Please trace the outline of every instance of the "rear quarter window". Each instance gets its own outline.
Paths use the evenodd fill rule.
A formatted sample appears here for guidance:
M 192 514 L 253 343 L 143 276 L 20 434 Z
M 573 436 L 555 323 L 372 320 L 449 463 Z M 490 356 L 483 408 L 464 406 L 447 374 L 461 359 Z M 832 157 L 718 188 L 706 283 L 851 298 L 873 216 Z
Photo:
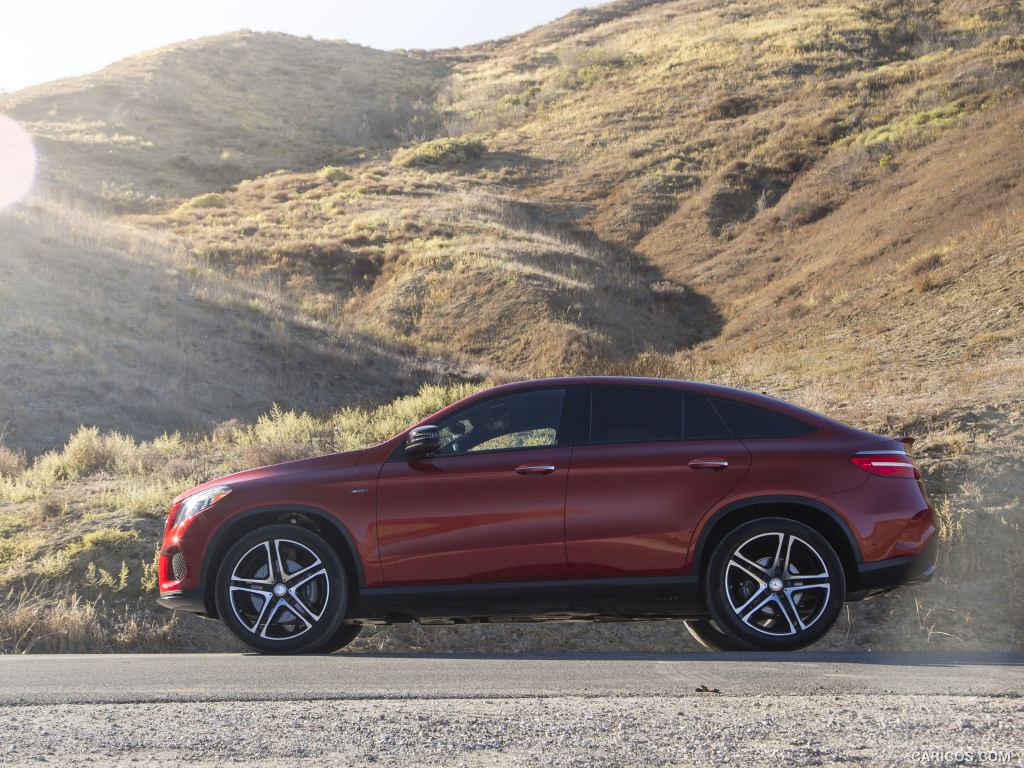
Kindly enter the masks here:
M 706 395 L 692 392 L 685 392 L 684 427 L 685 440 L 731 439 L 732 435 L 723 422 Z
M 782 438 L 797 437 L 813 433 L 814 428 L 800 420 L 780 413 L 725 398 L 711 398 L 717 411 L 735 437 L 751 439 L 756 438 Z

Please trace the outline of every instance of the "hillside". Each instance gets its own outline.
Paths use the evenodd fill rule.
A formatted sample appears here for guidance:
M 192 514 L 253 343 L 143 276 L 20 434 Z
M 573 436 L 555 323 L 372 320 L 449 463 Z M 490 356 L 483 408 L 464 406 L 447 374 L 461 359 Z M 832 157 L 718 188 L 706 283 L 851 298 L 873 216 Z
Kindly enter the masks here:
M 29 89 L 0 101 L 36 136 L 44 166 L 43 194 L 0 218 L 12 272 L 0 278 L 0 347 L 15 364 L 0 372 L 0 419 L 10 451 L 0 451 L 0 585 L 11 587 L 3 648 L 94 647 L 117 633 L 116 647 L 213 647 L 224 640 L 149 611 L 147 565 L 166 498 L 176 489 L 231 468 L 372 442 L 482 380 L 570 372 L 627 372 L 708 380 L 769 392 L 872 430 L 911 435 L 943 524 L 940 580 L 853 608 L 824 646 L 1010 648 L 1022 642 L 1024 584 L 1013 565 L 1024 522 L 1019 475 L 1024 403 L 1024 16 L 1017 7 L 978 2 L 721 2 L 625 0 L 582 11 L 518 36 L 457 50 L 386 54 L 337 43 L 242 33 L 188 43 L 123 61 L 93 76 Z M 363 648 L 688 648 L 675 624 L 636 627 L 402 628 L 368 633 Z M 326 406 L 381 404 L 437 381 L 450 385 L 373 410 L 323 411 Z M 134 146 L 107 117 L 130 93 L 124 135 L 145 136 L 152 148 Z M 60 622 L 91 612 L 95 635 L 60 634 Z M 286 406 L 252 426 L 215 424 L 232 417 L 250 422 L 276 401 Z M 22 623 L 42 609 L 58 639 Z M 100 427 L 62 445 L 80 421 Z M 71 126 L 89 123 L 105 138 L 93 141 Z M 27 470 L 17 452 L 47 450 Z M 360 130 L 331 134 L 331 121 Z
M 275 170 L 317 167 L 436 132 L 432 105 L 446 68 L 437 62 L 338 42 L 306 39 L 280 34 L 236 33 L 186 42 L 130 57 L 88 76 L 58 81 L 0 97 L 0 110 L 19 120 L 36 138 L 43 180 L 61 190 L 116 209 L 137 209 L 166 198 L 186 196 Z
M 353 173 L 331 166 L 313 174 L 279 174 L 239 184 L 213 207 L 184 205 L 167 215 L 136 217 L 135 222 L 179 235 L 187 244 L 194 262 L 232 277 L 279 285 L 304 318 L 327 323 L 351 323 L 374 338 L 437 355 L 455 347 L 479 362 L 504 371 L 550 371 L 596 357 L 618 357 L 652 349 L 669 352 L 709 338 L 719 331 L 721 320 L 711 303 L 679 283 L 670 282 L 630 251 L 570 225 L 554 208 L 511 197 L 504 187 L 392 164 L 366 164 Z

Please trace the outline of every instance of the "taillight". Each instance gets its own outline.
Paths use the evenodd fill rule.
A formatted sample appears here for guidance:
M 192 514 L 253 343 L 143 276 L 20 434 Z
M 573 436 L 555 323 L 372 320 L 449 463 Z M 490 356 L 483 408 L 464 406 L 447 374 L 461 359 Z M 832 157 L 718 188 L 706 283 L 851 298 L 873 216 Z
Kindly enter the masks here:
M 883 476 L 916 479 L 920 479 L 920 472 L 906 453 L 899 451 L 878 451 L 874 452 L 862 452 L 850 457 L 850 461 L 859 468 L 872 474 Z

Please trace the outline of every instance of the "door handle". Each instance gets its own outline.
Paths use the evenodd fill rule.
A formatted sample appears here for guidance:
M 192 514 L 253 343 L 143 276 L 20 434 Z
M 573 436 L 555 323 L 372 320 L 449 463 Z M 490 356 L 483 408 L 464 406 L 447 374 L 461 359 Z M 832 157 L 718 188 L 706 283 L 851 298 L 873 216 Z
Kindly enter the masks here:
M 730 465 L 727 460 L 720 458 L 697 458 L 689 461 L 688 464 L 689 468 L 699 471 L 720 471 L 725 469 Z
M 553 465 L 523 465 L 516 468 L 515 472 L 522 475 L 539 474 L 545 475 L 554 472 L 557 468 Z

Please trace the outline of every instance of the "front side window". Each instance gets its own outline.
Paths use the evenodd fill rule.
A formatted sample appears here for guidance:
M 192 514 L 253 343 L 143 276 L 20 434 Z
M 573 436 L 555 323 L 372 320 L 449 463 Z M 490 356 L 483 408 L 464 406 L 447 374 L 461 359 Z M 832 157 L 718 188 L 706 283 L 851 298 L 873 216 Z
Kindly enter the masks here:
M 487 451 L 556 446 L 559 442 L 566 396 L 566 389 L 544 389 L 515 393 L 488 399 L 469 406 L 437 424 L 441 433 L 442 447 L 434 456 L 456 455 Z
M 593 387 L 592 394 L 590 439 L 592 443 L 619 443 L 682 440 L 683 404 L 682 392 L 676 390 L 632 387 Z

